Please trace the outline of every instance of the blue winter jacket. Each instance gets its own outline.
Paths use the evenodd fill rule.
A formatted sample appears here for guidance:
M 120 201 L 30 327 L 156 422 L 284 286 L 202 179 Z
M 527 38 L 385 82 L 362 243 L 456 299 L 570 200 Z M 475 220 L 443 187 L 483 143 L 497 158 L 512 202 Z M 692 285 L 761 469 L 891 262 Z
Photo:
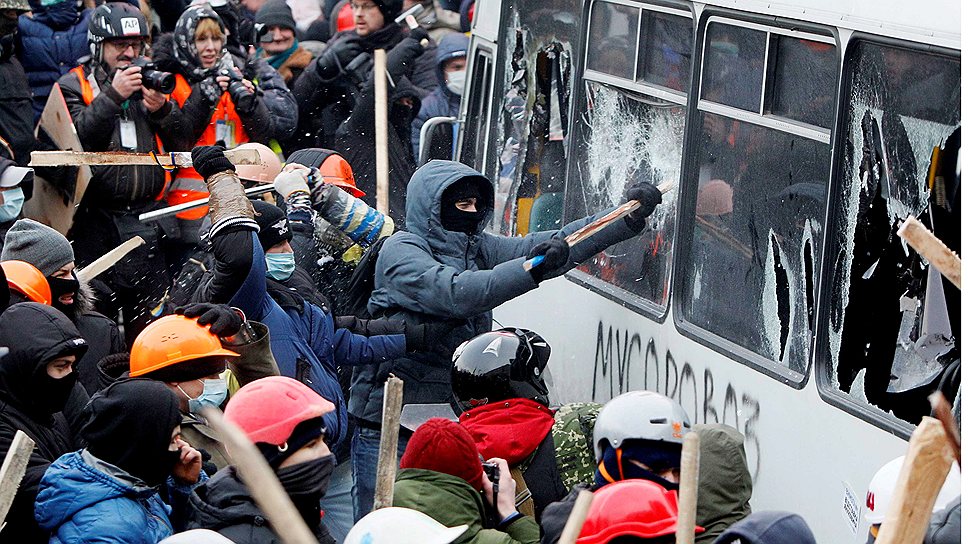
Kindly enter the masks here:
M 176 485 L 170 477 L 167 490 L 173 506 L 165 504 L 156 490 L 118 468 L 96 458 L 85 450 L 64 454 L 49 466 L 41 482 L 35 506 L 35 517 L 41 527 L 51 533 L 50 544 L 86 542 L 129 544 L 155 544 L 173 534 L 173 507 L 181 520 L 186 518 L 189 497 L 194 486 Z M 203 470 L 198 484 L 208 479 Z
M 45 105 L 52 86 L 59 78 L 78 65 L 80 58 L 90 54 L 87 35 L 89 20 L 93 10 L 87 9 L 79 12 L 73 0 L 65 0 L 52 5 L 45 5 L 39 0 L 29 0 L 33 16 L 21 15 L 18 22 L 19 35 L 22 45 L 18 52 L 32 91 L 35 120 L 39 118 Z
M 447 60 L 466 55 L 470 39 L 463 33 L 450 33 L 443 37 L 437 46 L 436 69 L 438 85 L 429 95 L 422 99 L 419 113 L 412 122 L 411 141 L 413 148 L 413 156 L 415 160 L 419 160 L 419 141 L 421 128 L 427 120 L 434 117 L 447 116 L 455 117 L 459 115 L 461 96 L 450 91 L 446 86 L 446 80 L 443 70 L 443 65 Z
M 433 352 L 411 353 L 380 365 L 354 368 L 350 409 L 353 415 L 373 423 L 379 423 L 383 399 L 383 383 L 391 372 L 404 380 L 404 403 L 447 403 L 451 398 L 451 355 L 458 344 L 492 328 L 491 309 L 537 287 L 530 273 L 523 268 L 525 257 L 534 246 L 553 237 L 563 238 L 608 212 L 573 221 L 560 230 L 531 233 L 523 237 L 507 237 L 484 232 L 493 212 L 493 197 L 485 204 L 489 210 L 473 235 L 443 229 L 440 217 L 441 198 L 446 188 L 466 177 L 480 183 L 481 194 L 492 195 L 494 190 L 490 181 L 472 168 L 454 161 L 432 160 L 416 171 L 408 185 L 407 200 L 407 231 L 394 234 L 386 240 L 378 256 L 373 291 L 368 303 L 370 315 L 404 320 L 410 323 L 421 323 L 431 319 L 463 319 L 466 323 L 441 340 L 438 349 Z M 570 262 L 545 276 L 552 277 L 562 274 L 611 245 L 638 234 L 624 221 L 617 221 L 570 249 Z
M 237 267 L 241 264 L 248 272 L 239 287 L 230 298 L 229 304 L 242 310 L 248 318 L 265 324 L 270 332 L 270 345 L 281 374 L 302 381 L 336 406 L 336 410 L 323 416 L 331 448 L 344 441 L 347 431 L 347 408 L 337 376 L 337 365 L 370 365 L 403 355 L 407 351 L 404 334 L 385 335 L 368 337 L 354 334 L 348 330 L 335 328 L 332 314 L 315 305 L 302 300 L 302 309 L 281 306 L 267 293 L 265 256 L 256 232 L 243 230 L 224 235 L 233 239 L 230 250 L 236 252 L 249 251 L 248 258 L 240 261 L 237 254 L 232 266 Z M 217 261 L 232 260 L 222 255 L 225 248 L 220 234 L 212 237 Z M 215 282 L 219 281 L 217 268 Z

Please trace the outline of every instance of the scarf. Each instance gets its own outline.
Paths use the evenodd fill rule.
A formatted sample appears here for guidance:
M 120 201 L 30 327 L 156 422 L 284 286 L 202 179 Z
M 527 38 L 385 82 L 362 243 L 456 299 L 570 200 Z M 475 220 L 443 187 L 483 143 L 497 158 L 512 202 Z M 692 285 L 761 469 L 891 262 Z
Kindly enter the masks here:
M 278 70 L 292 54 L 296 51 L 299 46 L 299 41 L 295 38 L 293 45 L 283 52 L 273 55 L 267 56 L 266 59 L 267 63 L 275 69 Z M 264 53 L 264 50 L 260 47 L 259 52 L 260 55 Z

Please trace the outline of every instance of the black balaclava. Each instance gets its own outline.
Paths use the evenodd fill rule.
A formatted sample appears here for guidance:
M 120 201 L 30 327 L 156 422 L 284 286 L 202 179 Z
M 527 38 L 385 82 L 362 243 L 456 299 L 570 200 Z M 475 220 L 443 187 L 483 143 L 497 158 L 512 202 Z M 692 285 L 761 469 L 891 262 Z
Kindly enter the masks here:
M 74 320 L 79 316 L 79 295 L 80 285 L 75 273 L 73 271 L 70 278 L 59 278 L 51 276 L 46 277 L 49 286 L 51 290 L 52 300 L 52 306 Z M 69 293 L 74 293 L 74 302 L 70 305 L 64 305 L 59 301 L 59 297 Z
M 116 382 L 93 397 L 88 405 L 89 419 L 81 431 L 82 438 L 87 442 L 90 453 L 102 460 L 117 466 L 151 486 L 157 486 L 164 483 L 179 460 L 180 451 L 169 451 L 172 432 L 181 422 L 178 399 L 162 382 L 145 379 L 128 379 Z
M 87 350 L 87 344 L 68 317 L 49 306 L 33 302 L 26 302 L 13 305 L 0 315 L 0 345 L 10 350 L 0 363 L 0 397 L 35 418 L 46 419 L 52 415 L 63 410 L 76 383 L 77 376 L 74 371 L 62 378 L 56 379 L 47 375 L 47 364 L 58 357 L 73 355 L 79 360 Z
M 474 178 L 462 178 L 445 189 L 441 197 L 441 207 L 440 214 L 442 227 L 447 230 L 457 232 L 462 232 L 469 235 L 476 234 L 488 211 L 489 201 L 482 193 L 480 185 Z M 468 198 L 477 198 L 476 212 L 466 212 L 457 208 L 455 203 Z

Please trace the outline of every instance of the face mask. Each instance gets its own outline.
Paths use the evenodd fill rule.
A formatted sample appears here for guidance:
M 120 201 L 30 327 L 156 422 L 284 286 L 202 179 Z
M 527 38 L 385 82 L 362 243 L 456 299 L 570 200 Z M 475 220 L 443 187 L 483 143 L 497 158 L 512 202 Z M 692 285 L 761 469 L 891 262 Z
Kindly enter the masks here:
M 277 281 L 285 281 L 290 278 L 295 268 L 294 253 L 268 253 L 265 255 L 267 270 L 267 276 Z
M 39 390 L 44 393 L 38 397 L 39 406 L 44 412 L 51 415 L 64 410 L 68 400 L 77 381 L 77 374 L 72 372 L 61 378 L 54 378 L 47 374 L 45 365 L 38 370 L 42 373 L 39 377 L 40 385 Z
M 464 85 L 465 87 L 466 70 L 459 70 L 461 71 L 450 72 L 446 74 L 446 87 L 453 93 L 459 96 L 463 95 Z
M 189 399 L 189 412 L 195 414 L 200 414 L 204 406 L 208 406 L 218 408 L 224 403 L 228 396 L 227 383 L 221 379 L 208 379 L 206 380 L 197 380 L 203 384 L 203 391 L 197 398 L 192 398 L 178 385 L 175 386 Z
M 16 219 L 20 215 L 25 198 L 22 188 L 18 187 L 7 191 L 2 191 L 3 203 L 0 207 L 0 222 L 8 222 Z
M 319 501 L 326 494 L 335 464 L 335 456 L 331 454 L 317 459 L 278 469 L 276 473 L 281 485 L 286 491 L 303 518 L 311 528 L 320 524 Z
M 75 302 L 79 286 L 79 282 L 73 272 L 70 279 L 51 277 L 46 278 L 50 287 L 52 296 L 52 306 L 70 316 L 72 308 L 64 305 L 60 303 L 59 298 L 64 295 L 73 293 L 75 297 Z

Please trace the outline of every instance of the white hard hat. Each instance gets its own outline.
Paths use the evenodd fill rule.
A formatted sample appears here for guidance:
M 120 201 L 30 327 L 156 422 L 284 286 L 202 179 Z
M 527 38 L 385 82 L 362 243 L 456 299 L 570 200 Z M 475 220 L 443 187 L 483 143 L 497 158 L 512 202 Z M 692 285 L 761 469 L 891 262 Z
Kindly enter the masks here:
M 893 495 L 906 456 L 901 456 L 884 465 L 876 472 L 871 481 L 867 493 L 865 513 L 865 519 L 872 525 L 877 525 L 883 523 Z M 952 462 L 952 466 L 937 498 L 933 507 L 933 513 L 942 510 L 961 493 L 961 475 L 957 464 Z
M 692 428 L 688 416 L 682 407 L 670 398 L 652 391 L 631 391 L 614 398 L 604 405 L 596 420 L 593 433 L 593 442 L 596 461 L 601 461 L 604 454 L 603 442 L 607 440 L 612 448 L 617 449 L 627 440 L 648 440 L 682 444 L 684 435 Z
M 255 142 L 250 142 L 239 145 L 236 149 L 244 150 L 247 149 L 254 149 L 258 151 L 261 163 L 254 165 L 240 165 L 236 166 L 236 172 L 239 178 L 262 183 L 272 183 L 277 175 L 282 171 L 282 164 L 279 158 L 273 150 L 267 146 L 263 144 Z
M 396 507 L 390 507 L 377 510 L 365 516 L 351 528 L 345 539 L 343 544 L 449 544 L 462 535 L 469 528 L 466 524 L 451 528 L 446 527 L 424 513 L 412 509 Z

